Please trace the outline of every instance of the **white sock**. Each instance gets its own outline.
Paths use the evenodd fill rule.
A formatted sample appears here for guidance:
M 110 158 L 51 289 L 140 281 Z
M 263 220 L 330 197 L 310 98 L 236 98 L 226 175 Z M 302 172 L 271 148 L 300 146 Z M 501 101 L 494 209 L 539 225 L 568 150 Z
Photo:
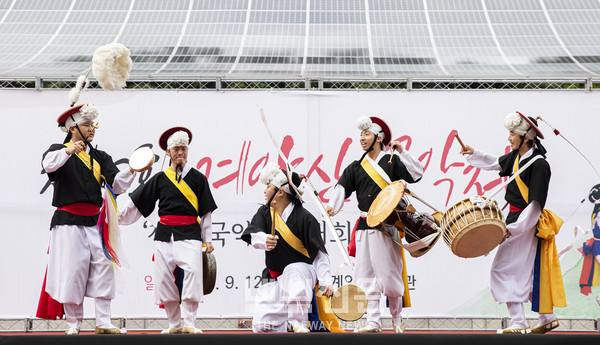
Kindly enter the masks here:
M 65 303 L 63 305 L 66 321 L 70 329 L 71 328 L 80 328 L 82 323 L 83 317 L 83 304 L 75 304 Z
M 166 312 L 169 323 L 169 328 L 181 328 L 181 314 L 180 305 L 178 301 L 172 301 L 168 302 L 164 302 L 164 308 Z
M 539 319 L 539 324 L 542 325 L 550 322 L 557 318 L 556 317 L 554 313 L 550 314 L 539 314 L 538 321 Z
M 518 302 L 507 302 L 508 311 L 511 317 L 512 325 L 521 328 L 527 328 L 528 324 L 526 320 L 525 315 L 523 304 Z
M 198 306 L 198 302 L 184 300 L 182 304 L 183 310 L 183 317 L 184 321 L 183 323 L 185 327 L 195 327 L 196 318 Z
M 111 322 L 111 308 L 110 310 L 111 300 L 109 299 L 95 298 L 95 304 L 96 326 L 99 327 L 103 327 L 108 328 L 113 326 Z

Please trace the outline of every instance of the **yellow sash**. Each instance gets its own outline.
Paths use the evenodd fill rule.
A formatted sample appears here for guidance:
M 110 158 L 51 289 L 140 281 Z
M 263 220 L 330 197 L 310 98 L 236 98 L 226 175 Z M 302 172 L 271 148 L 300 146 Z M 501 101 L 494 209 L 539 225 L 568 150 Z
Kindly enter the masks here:
M 540 251 L 540 278 L 539 287 L 540 291 L 539 314 L 551 314 L 553 311 L 553 307 L 566 307 L 566 300 L 560 264 L 558 254 L 554 237 L 559 231 L 564 221 L 551 211 L 547 209 L 543 209 L 538 222 L 536 236 L 542 239 Z M 524 200 L 528 203 L 528 188 L 518 175 L 515 180 Z M 513 166 L 513 174 L 518 170 L 519 157 L 517 157 Z
M 330 332 L 335 333 L 342 333 L 346 331 L 340 327 L 339 320 L 332 310 L 331 303 L 331 299 L 323 295 L 318 295 L 315 293 L 316 306 L 317 308 L 319 319 Z M 315 287 L 315 292 L 319 291 L 321 285 L 317 284 Z
M 386 180 L 377 172 L 365 157 L 360 164 L 361 166 L 372 180 L 383 190 L 388 184 Z M 401 246 L 402 266 L 403 264 L 402 273 L 402 277 L 405 289 L 405 292 L 403 296 L 403 307 L 410 307 L 411 303 L 408 282 L 406 264 L 404 249 Z
M 290 245 L 294 249 L 308 258 L 310 257 L 306 249 L 303 245 L 300 239 L 295 236 L 283 220 L 279 214 L 275 212 L 271 207 L 271 215 L 273 220 L 273 214 L 275 213 L 275 226 L 278 231 L 281 235 L 284 241 Z
M 176 178 L 176 173 L 171 166 L 163 171 L 168 178 L 177 188 L 185 197 L 194 208 L 197 214 L 199 213 L 198 199 L 194 192 L 191 189 L 187 183 L 182 179 L 178 182 Z M 201 219 L 198 217 L 198 223 L 201 224 Z
M 76 154 L 79 159 L 91 170 L 92 168 L 90 162 L 90 156 L 87 152 L 83 151 L 80 152 Z M 93 173 L 95 178 L 98 182 L 99 183 L 101 183 L 101 167 L 99 163 L 94 159 Z M 73 145 L 73 142 L 69 142 L 65 144 L 64 145 L 64 146 L 69 147 Z
M 382 178 L 379 174 L 372 166 L 367 160 L 365 157 L 361 162 L 360 164 L 361 166 L 373 181 L 383 190 L 388 184 L 383 177 Z

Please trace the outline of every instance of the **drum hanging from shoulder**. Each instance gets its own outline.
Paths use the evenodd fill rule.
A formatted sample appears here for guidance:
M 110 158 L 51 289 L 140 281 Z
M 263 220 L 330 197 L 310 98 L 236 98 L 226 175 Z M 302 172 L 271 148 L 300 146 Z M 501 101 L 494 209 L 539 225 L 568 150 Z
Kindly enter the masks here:
M 210 253 L 205 252 L 204 250 L 203 255 L 203 289 L 204 295 L 210 294 L 214 289 L 216 281 L 217 265 L 215 257 Z
M 367 301 L 366 295 L 362 289 L 353 284 L 346 284 L 337 289 L 333 294 L 331 298 L 331 304 L 332 312 L 340 319 L 344 321 L 355 321 L 361 318 L 366 313 Z
M 481 196 L 474 196 L 460 201 L 448 209 L 442 218 L 442 227 L 444 240 L 454 254 L 460 257 L 467 258 L 472 258 L 487 254 L 501 243 L 507 232 L 502 213 L 495 200 L 489 200 Z
M 401 181 L 395 181 L 383 189 L 377 196 L 369 209 L 367 220 L 367 224 L 371 227 L 379 230 L 391 237 L 394 242 L 410 252 L 412 257 L 418 257 L 430 250 L 437 241 L 440 235 L 439 222 L 436 218 L 442 218 L 439 214 L 430 215 L 426 213 L 419 213 L 415 209 L 409 202 L 405 194 L 405 184 Z M 402 240 L 403 235 L 399 232 L 404 232 L 405 244 Z
M 129 159 L 129 165 L 131 169 L 137 172 L 142 172 L 148 170 L 153 164 L 155 160 L 155 155 L 151 148 L 146 146 L 142 146 L 133 152 Z

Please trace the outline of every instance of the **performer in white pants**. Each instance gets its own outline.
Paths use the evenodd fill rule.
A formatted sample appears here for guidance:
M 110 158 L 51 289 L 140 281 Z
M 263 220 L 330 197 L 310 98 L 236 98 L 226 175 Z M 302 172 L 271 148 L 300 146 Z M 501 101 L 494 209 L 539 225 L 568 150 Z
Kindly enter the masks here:
M 545 228 L 542 221 L 546 218 L 547 210 L 542 211 L 546 202 L 551 174 L 549 165 L 545 158 L 546 151 L 539 140 L 544 138 L 537 126 L 536 120 L 517 112 L 507 114 L 504 125 L 509 131 L 508 139 L 512 152 L 499 157 L 476 150 L 467 145 L 461 151 L 471 165 L 481 169 L 499 171 L 499 176 L 510 176 L 529 161 L 537 159 L 514 180 L 507 185 L 505 197 L 510 206 L 506 220 L 508 236 L 499 246 L 492 265 L 490 286 L 493 297 L 498 303 L 506 303 L 513 324 L 506 329 L 501 330 L 497 333 L 545 333 L 559 326 L 553 307 L 566 306 L 563 282 L 557 255 L 553 258 L 554 262 L 536 260 L 536 257 L 547 257 L 542 251 L 545 246 L 543 241 L 552 241 L 560 226 L 551 228 L 549 236 L 540 235 Z M 523 303 L 531 300 L 534 311 L 539 312 L 539 320 L 538 325 L 530 329 L 525 317 Z M 546 262 L 544 272 L 551 272 L 551 277 L 545 283 L 539 280 L 542 262 Z M 539 293 L 541 285 L 551 289 L 552 293 L 548 296 Z M 547 307 L 543 308 L 545 302 Z
M 142 216 L 147 217 L 153 212 L 157 201 L 160 220 L 154 237 L 155 249 L 155 303 L 164 305 L 169 321 L 169 328 L 162 331 L 163 334 L 184 333 L 203 333 L 195 327 L 198 303 L 203 301 L 202 242 L 206 242 L 206 249 L 209 254 L 213 251 L 211 214 L 217 208 L 206 176 L 187 163 L 188 146 L 192 137 L 191 131 L 183 127 L 174 127 L 164 132 L 159 139 L 160 147 L 164 149 L 171 160 L 170 167 L 154 176 L 130 194 L 130 200 L 121 211 L 120 225 L 130 225 Z M 184 271 L 183 286 L 180 305 L 179 291 L 174 281 L 173 272 L 178 265 Z
M 333 190 L 327 210 L 330 215 L 334 215 L 342 209 L 345 200 L 354 192 L 356 193 L 360 215 L 352 235 L 353 240 L 349 246 L 349 255 L 356 257 L 355 270 L 354 274 L 358 284 L 367 294 L 367 315 L 368 325 L 355 331 L 361 333 L 377 333 L 382 331 L 380 316 L 380 303 L 381 295 L 387 296 L 395 333 L 404 333 L 404 326 L 402 319 L 403 298 L 407 293 L 407 283 L 401 278 L 405 265 L 402 259 L 402 248 L 394 243 L 391 239 L 380 231 L 369 228 L 366 222 L 367 211 L 378 194 L 390 181 L 403 180 L 409 183 L 414 183 L 420 180 L 423 174 L 423 166 L 407 152 L 398 141 L 391 141 L 391 131 L 384 121 L 376 117 L 360 117 L 357 122 L 357 127 L 361 131 L 360 143 L 364 153 L 362 158 L 353 162 L 346 168 Z M 388 143 L 396 152 L 392 157 L 383 150 Z
M 110 304 L 115 295 L 114 269 L 112 263 L 104 256 L 101 240 L 96 226 L 103 199 L 101 191 L 102 175 L 117 195 L 126 192 L 134 180 L 135 173 L 129 169 L 120 172 L 108 154 L 91 146 L 97 126 L 93 122 L 97 116 L 97 110 L 92 104 L 82 104 L 68 109 L 58 119 L 59 126 L 69 133 L 63 144 L 54 144 L 44 153 L 42 165 L 54 187 L 52 206 L 57 207 L 51 222 L 51 235 L 45 292 L 53 299 L 63 304 L 64 312 L 69 329 L 65 334 L 79 334 L 83 318 L 83 301 L 85 296 L 95 298 L 96 322 L 96 333 L 105 334 L 117 334 L 126 333 L 125 329 L 119 329 L 111 324 Z M 60 310 L 51 316 L 41 310 L 46 309 L 41 300 L 38 310 L 38 317 L 60 317 Z
M 268 186 L 265 190 L 266 205 L 260 207 L 243 233 L 241 239 L 256 248 L 265 251 L 266 268 L 263 272 L 263 281 L 271 281 L 260 286 L 255 297 L 255 307 L 253 325 L 253 332 L 286 332 L 288 325 L 294 332 L 301 333 L 309 332 L 308 323 L 308 311 L 313 295 L 313 289 L 318 281 L 323 290 L 323 294 L 329 298 L 333 293 L 332 280 L 329 258 L 321 235 L 319 223 L 314 216 L 303 207 L 300 197 L 291 186 L 292 182 L 300 194 L 300 177 L 293 172 L 291 182 L 284 171 L 279 169 L 274 163 L 269 163 L 263 169 L 260 176 L 261 181 Z M 276 235 L 271 234 L 273 218 Z

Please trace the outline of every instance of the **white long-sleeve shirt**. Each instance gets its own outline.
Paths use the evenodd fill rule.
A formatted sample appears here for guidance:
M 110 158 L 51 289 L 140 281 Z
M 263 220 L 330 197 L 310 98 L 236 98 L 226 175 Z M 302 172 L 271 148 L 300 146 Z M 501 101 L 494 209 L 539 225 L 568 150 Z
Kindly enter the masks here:
M 319 251 L 312 264 L 317 274 L 318 281 L 321 286 L 328 286 L 333 284 L 333 278 L 330 271 L 330 260 L 327 254 L 321 251 Z M 268 234 L 264 232 L 251 233 L 251 243 L 254 248 L 267 251 L 269 250 L 266 246 L 266 241 Z M 294 208 L 294 204 L 290 202 L 288 206 L 284 210 L 281 215 L 284 222 L 286 222 Z

